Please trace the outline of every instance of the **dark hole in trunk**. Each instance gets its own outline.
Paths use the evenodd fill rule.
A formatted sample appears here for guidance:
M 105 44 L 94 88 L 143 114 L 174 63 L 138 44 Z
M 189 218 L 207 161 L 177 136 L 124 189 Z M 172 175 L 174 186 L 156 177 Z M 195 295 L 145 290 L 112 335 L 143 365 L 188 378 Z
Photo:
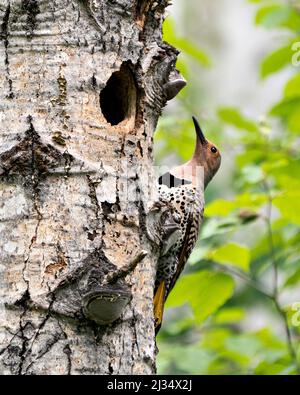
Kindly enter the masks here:
M 123 64 L 120 70 L 112 74 L 105 87 L 100 94 L 100 104 L 102 113 L 107 121 L 112 125 L 116 125 L 126 119 L 134 118 L 136 111 L 136 87 L 132 73 L 129 67 L 125 64 Z

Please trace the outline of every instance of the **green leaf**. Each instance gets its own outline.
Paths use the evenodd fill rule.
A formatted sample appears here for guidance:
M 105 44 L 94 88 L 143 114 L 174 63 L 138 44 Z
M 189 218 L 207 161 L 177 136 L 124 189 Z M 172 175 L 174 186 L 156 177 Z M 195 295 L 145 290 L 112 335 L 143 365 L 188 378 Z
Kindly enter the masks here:
M 283 217 L 295 224 L 300 225 L 300 192 L 296 191 L 289 191 L 283 193 L 275 198 L 274 198 L 273 202 L 275 206 L 279 209 Z
M 249 358 L 254 358 L 255 356 L 260 350 L 262 346 L 261 341 L 256 337 L 254 335 L 242 334 L 242 335 L 230 337 L 227 339 L 225 343 L 227 350 L 234 352 L 242 356 L 251 357 Z
M 243 152 L 236 157 L 236 162 L 239 168 L 243 168 L 246 165 L 260 163 L 265 157 L 264 153 L 255 148 L 251 148 L 249 147 L 246 152 Z
M 214 318 L 214 323 L 219 324 L 230 324 L 238 322 L 242 320 L 245 316 L 245 312 L 242 308 L 236 307 L 232 308 L 224 308 L 219 311 Z
M 237 267 L 247 272 L 249 270 L 250 262 L 250 251 L 248 247 L 244 246 L 234 243 L 228 243 L 214 250 L 208 254 L 208 258 L 209 258 L 219 263 Z
M 239 223 L 238 219 L 233 217 L 227 217 L 229 218 L 219 219 L 211 218 L 210 220 L 205 222 L 204 226 L 202 226 L 200 240 L 208 239 L 212 237 L 234 231 L 238 227 Z
M 279 350 L 286 352 L 286 345 L 284 339 L 277 337 L 273 334 L 269 328 L 263 328 L 256 332 L 257 339 L 258 337 L 266 349 Z
M 290 113 L 290 115 L 288 119 L 288 127 L 289 131 L 294 132 L 292 133 L 300 134 L 300 104 L 291 115 Z
M 292 275 L 288 277 L 284 284 L 285 289 L 286 287 L 297 286 L 295 285 L 300 284 L 300 268 L 296 270 Z
M 295 370 L 296 369 L 292 367 L 288 367 L 287 362 L 288 361 L 282 361 L 279 359 L 278 361 L 274 361 L 270 362 L 266 361 L 261 361 L 263 362 L 259 363 L 255 370 L 255 374 L 258 375 L 286 375 L 290 373 L 291 374 L 296 374 Z
M 181 370 L 188 373 L 189 372 L 192 374 L 200 374 L 204 372 L 208 367 L 209 363 L 213 360 L 213 356 L 211 352 L 204 350 L 198 349 L 200 348 L 190 347 L 182 347 L 178 354 L 175 362 L 178 367 Z
M 195 139 L 194 134 L 192 131 L 192 123 L 190 119 L 169 117 L 165 117 L 160 119 L 157 130 L 155 134 L 155 142 L 161 142 L 156 149 L 156 157 L 160 159 L 167 155 L 171 152 L 177 155 L 186 161 L 191 158 L 194 148 L 194 143 Z M 177 143 L 180 141 L 180 144 Z
M 175 38 L 175 25 L 172 19 L 173 18 L 166 18 L 163 24 L 163 36 L 164 40 L 171 44 Z
M 188 80 L 190 77 L 189 78 L 190 72 L 187 63 L 183 57 L 184 56 L 179 55 L 176 62 L 176 69 L 178 69 L 184 78 Z M 184 89 L 178 94 L 181 95 L 186 92 Z
M 205 67 L 210 67 L 211 65 L 211 61 L 209 57 L 207 56 L 205 52 L 193 43 L 183 38 L 176 38 L 173 42 L 174 46 L 182 51 L 186 54 L 193 58 L 195 60 L 201 65 Z
M 211 203 L 206 206 L 205 211 L 205 216 L 209 217 L 214 216 L 226 216 L 230 214 L 235 207 L 235 206 L 234 202 L 227 200 L 221 199 L 217 199 Z
M 293 97 L 291 98 L 287 98 L 283 100 L 273 107 L 270 112 L 271 115 L 280 117 L 284 118 L 288 118 L 290 115 L 296 111 L 300 104 L 300 97 Z
M 250 132 L 256 132 L 258 131 L 258 127 L 255 122 L 252 121 L 243 116 L 236 108 L 229 107 L 219 108 L 218 113 L 219 117 L 225 122 L 234 126 L 240 129 L 246 130 Z
M 300 23 L 300 17 L 290 5 L 284 5 L 274 4 L 263 7 L 257 12 L 256 17 L 256 23 L 263 26 L 267 28 L 274 28 L 283 27 L 288 28 L 294 30 L 298 30 Z
M 176 307 L 188 302 L 189 302 L 193 310 L 196 319 L 199 324 L 219 309 L 233 294 L 235 283 L 231 276 L 225 274 L 208 271 L 203 271 L 183 276 L 179 281 L 174 292 L 171 293 L 167 301 L 167 307 Z
M 201 346 L 207 347 L 214 350 L 219 351 L 222 349 L 225 342 L 228 337 L 230 336 L 231 332 L 229 328 L 212 326 L 205 334 L 205 335 L 201 340 Z
M 236 200 L 235 201 L 236 207 L 237 207 L 245 209 L 257 209 L 261 207 L 267 200 L 266 196 L 262 193 L 252 193 L 246 192 L 236 196 Z
M 168 344 L 160 346 L 160 354 L 158 362 L 158 374 L 167 374 L 171 372 L 173 373 L 177 369 L 188 374 L 205 374 L 206 371 L 209 365 L 214 358 L 214 354 L 209 350 L 201 349 L 195 345 L 187 346 L 174 345 L 173 344 L 171 348 Z
M 173 21 L 171 18 L 167 18 L 163 25 L 163 37 L 165 41 L 177 48 L 195 60 L 202 66 L 207 67 L 211 67 L 211 61 L 207 54 L 198 46 L 187 39 L 177 36 L 175 32 L 176 32 L 175 26 Z
M 298 97 L 299 99 L 300 95 L 300 73 L 298 73 L 291 78 L 286 85 L 284 91 L 284 97 L 289 99 L 291 98 Z
M 251 247 L 251 256 L 252 260 L 251 265 L 253 272 L 261 274 L 269 267 L 270 263 L 270 243 L 268 235 L 264 236 L 264 228 L 262 228 L 256 245 Z M 282 251 L 284 242 L 282 236 L 281 232 L 273 232 L 273 241 L 275 252 Z
M 276 27 L 281 23 L 287 20 L 289 16 L 290 12 L 290 8 L 288 7 L 283 7 L 278 4 L 271 4 L 273 5 L 268 5 L 261 8 L 257 11 L 255 19 L 255 23 L 258 25 L 263 25 L 264 27 L 271 28 Z
M 288 45 L 276 50 L 264 58 L 263 62 L 261 63 L 261 67 L 260 74 L 262 78 L 265 78 L 270 75 L 280 70 L 291 63 L 292 61 L 293 52 L 290 45 Z

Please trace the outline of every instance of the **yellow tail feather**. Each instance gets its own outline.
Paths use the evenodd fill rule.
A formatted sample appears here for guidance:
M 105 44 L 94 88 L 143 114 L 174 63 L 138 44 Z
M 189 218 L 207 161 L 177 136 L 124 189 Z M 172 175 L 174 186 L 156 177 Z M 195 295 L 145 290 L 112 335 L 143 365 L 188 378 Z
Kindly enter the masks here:
M 161 325 L 162 321 L 164 308 L 165 298 L 165 281 L 162 281 L 159 286 L 155 294 L 154 299 L 154 311 L 155 323 L 156 333 L 157 333 Z

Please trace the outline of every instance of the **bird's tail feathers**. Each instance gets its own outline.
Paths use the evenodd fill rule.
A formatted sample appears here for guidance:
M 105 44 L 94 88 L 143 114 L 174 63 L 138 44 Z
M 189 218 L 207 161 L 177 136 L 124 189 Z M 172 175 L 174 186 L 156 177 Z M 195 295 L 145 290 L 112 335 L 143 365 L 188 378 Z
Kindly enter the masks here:
M 161 326 L 163 315 L 165 299 L 166 286 L 165 281 L 162 281 L 159 285 L 155 293 L 154 298 L 154 310 L 155 326 L 155 330 L 156 334 L 157 334 Z

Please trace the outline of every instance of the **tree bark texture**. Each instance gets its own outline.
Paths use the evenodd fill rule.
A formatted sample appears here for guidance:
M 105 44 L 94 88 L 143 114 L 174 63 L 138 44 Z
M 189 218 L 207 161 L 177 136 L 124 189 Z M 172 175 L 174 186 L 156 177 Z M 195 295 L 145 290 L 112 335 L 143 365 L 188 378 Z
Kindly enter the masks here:
M 153 316 L 153 290 L 157 250 L 147 234 L 148 207 L 155 195 L 152 155 L 153 134 L 162 108 L 167 101 L 163 87 L 174 68 L 177 52 L 162 41 L 161 27 L 167 1 L 139 0 L 0 0 L 0 255 L 1 295 L 0 318 L 0 374 L 150 374 L 155 372 L 155 342 Z

